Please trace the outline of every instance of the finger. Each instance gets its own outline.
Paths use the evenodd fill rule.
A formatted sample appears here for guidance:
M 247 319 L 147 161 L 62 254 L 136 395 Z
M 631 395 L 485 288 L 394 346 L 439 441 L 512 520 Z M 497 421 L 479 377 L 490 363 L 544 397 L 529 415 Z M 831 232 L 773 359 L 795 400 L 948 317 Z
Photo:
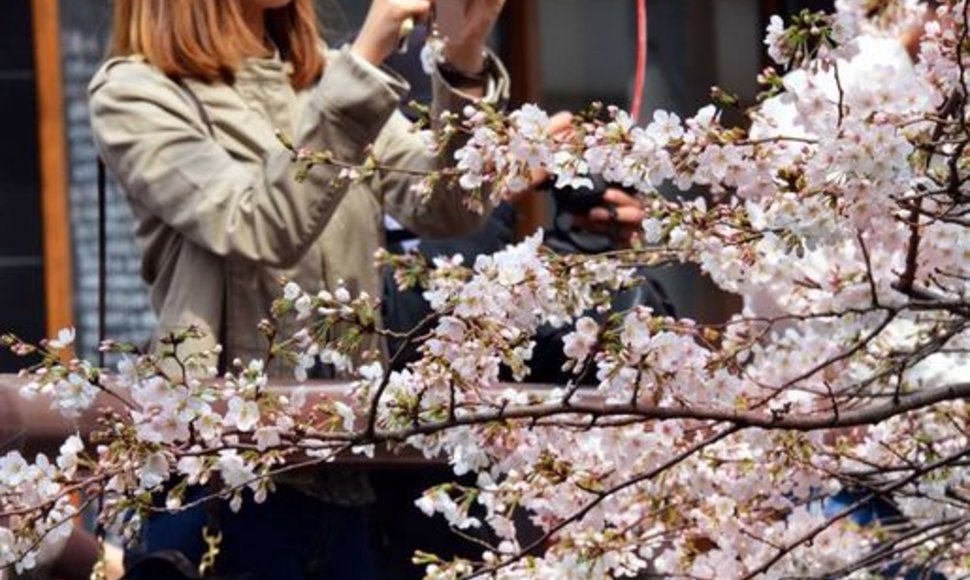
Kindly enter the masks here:
M 503 8 L 506 0 L 461 0 L 464 5 L 465 12 L 478 11 L 488 14 L 498 14 Z M 449 0 L 448 1 L 454 2 L 458 0 Z
M 413 18 L 423 20 L 430 14 L 433 4 L 433 0 L 397 0 L 394 4 L 397 10 L 396 16 L 403 21 L 410 17 Z
M 568 137 L 569 134 L 572 133 L 573 127 L 572 123 L 573 119 L 573 115 L 569 112 L 563 111 L 555 114 L 551 117 L 548 129 L 549 135 Z
M 638 228 L 625 227 L 620 230 L 618 235 L 614 240 L 619 246 L 626 247 L 632 246 L 635 240 L 638 240 L 641 233 Z
M 618 206 L 628 206 L 640 208 L 641 204 L 640 200 L 635 196 L 628 193 L 620 189 L 611 187 L 607 189 L 604 195 L 604 201 Z
M 643 210 L 638 206 L 634 207 L 628 206 L 615 206 L 615 221 L 621 224 L 638 224 L 643 221 L 644 214 Z M 614 218 L 608 208 L 602 207 L 595 207 L 586 215 L 590 222 L 597 223 L 608 223 L 614 221 Z
M 580 214 L 571 214 L 571 220 L 570 225 L 572 229 L 586 230 L 591 228 L 593 226 L 587 216 Z
M 536 167 L 530 171 L 530 188 L 537 188 L 549 179 L 550 175 L 549 173 L 540 167 Z
M 398 33 L 398 51 L 401 53 L 405 53 L 408 49 L 408 40 L 413 31 L 415 24 L 414 18 L 408 17 L 400 25 Z

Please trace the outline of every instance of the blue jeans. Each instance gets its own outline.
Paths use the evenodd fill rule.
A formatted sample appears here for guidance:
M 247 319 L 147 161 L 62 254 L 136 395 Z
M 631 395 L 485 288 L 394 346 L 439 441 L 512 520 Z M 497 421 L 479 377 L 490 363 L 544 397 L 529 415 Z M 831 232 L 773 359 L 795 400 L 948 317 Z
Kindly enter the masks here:
M 261 504 L 256 504 L 248 497 L 240 513 L 233 513 L 226 502 L 220 502 L 219 527 L 223 534 L 221 549 L 217 562 L 217 574 L 231 576 L 249 574 L 255 580 L 377 580 L 379 576 L 379 556 L 375 534 L 365 507 L 344 507 L 312 499 L 286 486 L 280 486 Z M 210 520 L 204 505 L 175 514 L 157 514 L 146 523 L 143 536 L 145 552 L 149 554 L 165 550 L 179 551 L 196 566 L 205 550 L 201 532 Z M 189 495 L 200 496 L 201 490 Z

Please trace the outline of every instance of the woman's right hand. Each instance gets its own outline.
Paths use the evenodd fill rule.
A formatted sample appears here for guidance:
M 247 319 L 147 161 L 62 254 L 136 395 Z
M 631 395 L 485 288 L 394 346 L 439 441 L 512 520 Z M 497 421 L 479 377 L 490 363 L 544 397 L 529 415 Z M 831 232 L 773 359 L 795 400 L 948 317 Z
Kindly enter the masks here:
M 379 67 L 399 46 L 401 27 L 407 19 L 421 20 L 426 18 L 430 13 L 434 0 L 373 0 L 362 29 L 352 47 L 354 53 Z

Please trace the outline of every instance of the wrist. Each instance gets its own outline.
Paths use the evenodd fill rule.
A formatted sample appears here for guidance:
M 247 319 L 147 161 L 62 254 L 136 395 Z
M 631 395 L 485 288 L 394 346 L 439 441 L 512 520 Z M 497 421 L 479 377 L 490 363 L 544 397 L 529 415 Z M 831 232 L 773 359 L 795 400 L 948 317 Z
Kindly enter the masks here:
M 478 75 L 483 73 L 485 68 L 485 55 L 484 44 L 475 42 L 467 44 L 460 45 L 448 43 L 445 48 L 445 60 L 450 67 L 462 73 L 473 75 Z
M 351 52 L 355 55 L 372 64 L 378 67 L 382 65 L 385 58 L 372 44 L 358 38 L 351 46 Z
M 480 73 L 467 73 L 457 69 L 447 62 L 439 63 L 438 71 L 442 79 L 453 88 L 460 90 L 483 89 L 487 86 L 489 78 L 488 64 L 487 62 Z

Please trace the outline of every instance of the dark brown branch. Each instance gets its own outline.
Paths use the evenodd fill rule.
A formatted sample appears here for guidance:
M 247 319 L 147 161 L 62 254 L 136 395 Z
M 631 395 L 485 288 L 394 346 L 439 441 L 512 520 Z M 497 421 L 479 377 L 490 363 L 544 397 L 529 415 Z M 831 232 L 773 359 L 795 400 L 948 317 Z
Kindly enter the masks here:
M 838 101 L 837 105 L 838 109 L 837 126 L 840 130 L 843 124 L 845 112 L 845 106 L 844 102 L 845 98 L 845 92 L 841 80 L 840 71 L 838 61 L 836 61 L 833 66 L 834 74 L 834 78 L 838 93 Z
M 746 575 L 742 580 L 751 580 L 766 572 L 779 561 L 798 547 L 809 542 L 836 523 L 844 519 L 876 497 L 877 493 L 870 493 L 843 509 L 833 516 L 787 545 L 763 564 Z M 917 480 L 921 477 L 938 469 L 949 465 L 965 456 L 970 455 L 970 448 L 966 448 L 956 453 L 932 463 L 920 469 L 905 479 L 886 486 L 879 490 L 879 494 L 887 494 L 902 488 Z
M 872 304 L 874 308 L 881 308 L 880 304 L 872 266 L 871 257 L 861 232 L 857 232 L 857 239 L 859 243 L 861 251 L 863 255 L 866 266 L 866 273 L 867 279 L 870 289 Z
M 519 420 L 530 421 L 559 417 L 636 418 L 643 420 L 691 420 L 724 422 L 743 428 L 754 427 L 769 430 L 787 430 L 803 432 L 874 425 L 893 417 L 928 407 L 942 402 L 959 400 L 970 397 L 970 383 L 958 383 L 917 392 L 902 397 L 898 400 L 838 414 L 774 415 L 767 413 L 708 407 L 665 407 L 637 405 L 607 405 L 600 402 L 563 404 L 553 403 L 538 405 L 510 406 L 504 409 L 479 412 L 458 417 L 453 421 L 434 422 L 403 430 L 374 431 L 372 435 L 366 433 L 311 433 L 311 437 L 327 441 L 349 442 L 355 445 L 388 442 L 404 442 L 414 436 L 432 434 L 457 427 L 480 425 Z
M 820 363 L 808 371 L 788 381 L 777 389 L 780 391 L 790 387 L 811 377 L 834 364 L 850 358 L 862 350 L 884 330 L 897 317 L 895 312 L 890 311 L 882 322 L 881 322 L 870 332 L 851 348 Z
M 653 479 L 678 465 L 693 455 L 735 433 L 739 431 L 739 427 L 731 426 L 717 433 L 692 446 L 661 465 L 649 471 L 627 480 L 609 489 L 602 492 L 582 508 L 557 524 L 540 537 L 510 558 L 492 566 L 486 567 L 462 579 L 469 580 L 478 577 L 492 574 L 511 565 L 527 556 L 535 554 L 554 536 L 570 524 L 580 521 L 588 513 L 603 501 L 621 491 L 645 481 Z
M 936 522 L 902 534 L 888 541 L 863 559 L 830 573 L 826 574 L 826 578 L 841 577 L 847 576 L 853 572 L 878 565 L 883 565 L 902 554 L 910 550 L 924 545 L 930 541 L 950 534 L 970 524 L 970 517 L 964 517 Z M 928 533 L 934 529 L 938 530 L 933 533 Z
M 399 347 L 386 367 L 385 372 L 380 385 L 374 394 L 370 404 L 367 427 L 367 434 L 372 435 L 375 433 L 379 410 L 380 401 L 389 384 L 392 374 L 392 370 L 404 355 L 411 344 L 411 340 L 421 332 L 423 332 L 427 327 L 439 314 L 435 313 L 425 318 L 407 334 Z

